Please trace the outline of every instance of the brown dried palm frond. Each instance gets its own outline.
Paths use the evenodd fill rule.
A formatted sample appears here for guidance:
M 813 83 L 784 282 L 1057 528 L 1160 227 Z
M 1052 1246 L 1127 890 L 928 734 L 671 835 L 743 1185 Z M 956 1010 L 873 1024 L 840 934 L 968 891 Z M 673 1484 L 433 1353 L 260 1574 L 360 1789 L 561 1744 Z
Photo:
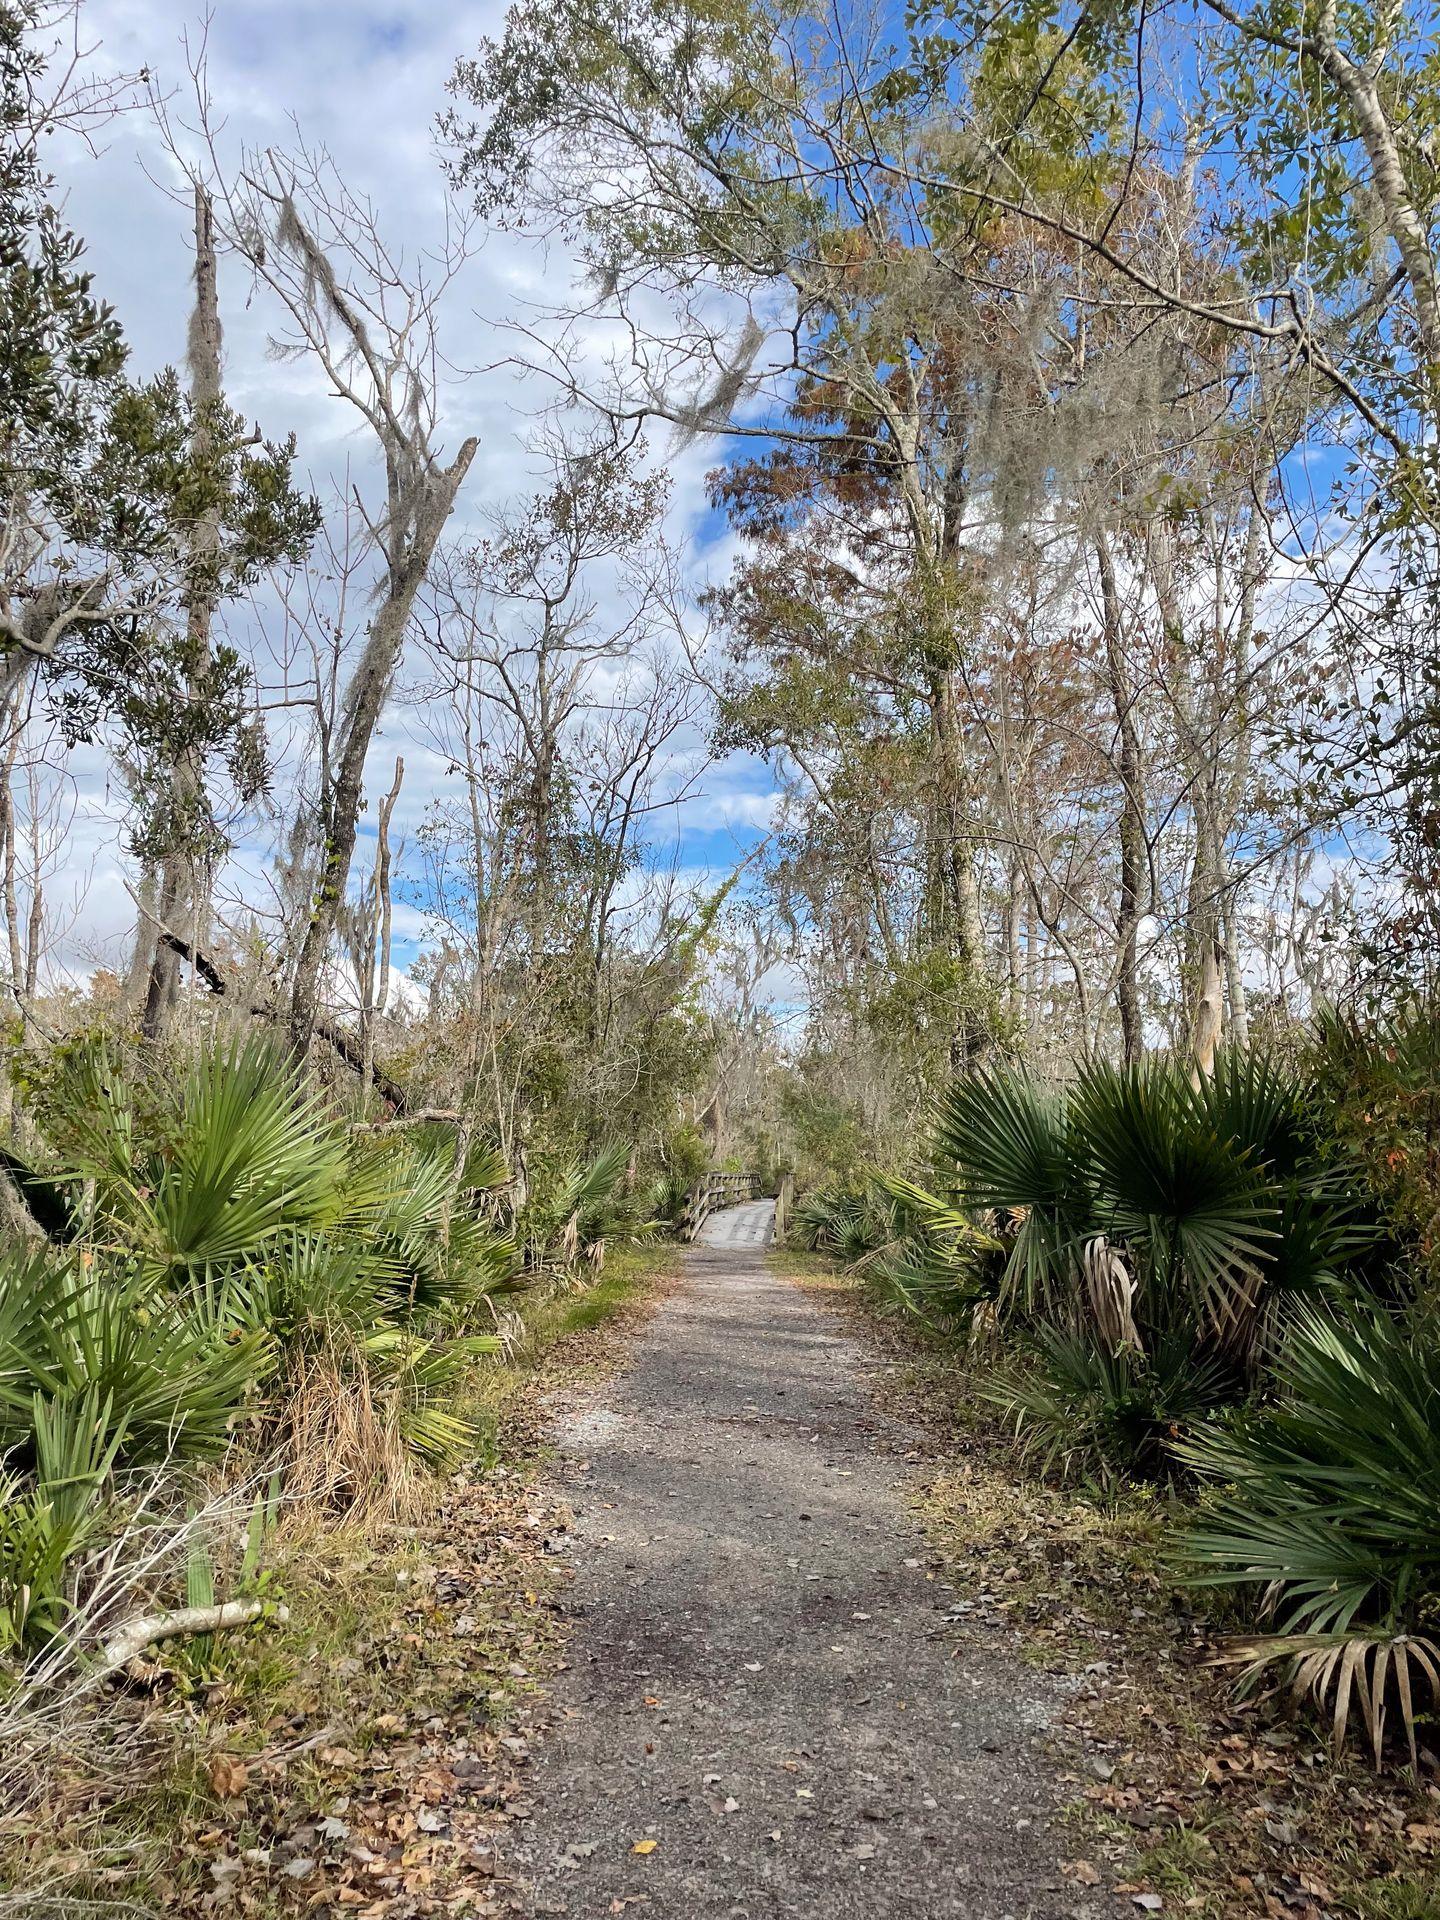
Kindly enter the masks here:
M 1241 1667 L 1243 1684 L 1254 1683 L 1279 1665 L 1285 1668 L 1284 1680 L 1296 1700 L 1308 1699 L 1331 1718 L 1333 1751 L 1338 1755 L 1343 1749 L 1353 1716 L 1357 1714 L 1370 1740 L 1377 1772 L 1381 1765 L 1387 1717 L 1393 1699 L 1404 1730 L 1412 1766 L 1418 1766 L 1416 1718 L 1426 1702 L 1440 1709 L 1440 1642 L 1416 1634 L 1375 1632 L 1260 1635 L 1228 1642 L 1216 1656 L 1216 1663 Z

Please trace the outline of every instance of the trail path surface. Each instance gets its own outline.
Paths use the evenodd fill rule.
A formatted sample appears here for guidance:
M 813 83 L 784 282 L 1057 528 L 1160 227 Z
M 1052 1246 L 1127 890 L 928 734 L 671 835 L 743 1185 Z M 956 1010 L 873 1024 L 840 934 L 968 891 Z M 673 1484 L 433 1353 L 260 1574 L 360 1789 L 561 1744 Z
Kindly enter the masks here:
M 529 1881 L 533 1913 L 640 1920 L 900 1920 L 1056 1920 L 1087 1911 L 1057 1873 L 1064 1840 L 1045 1825 L 1054 1804 L 1042 1731 L 1059 1702 L 1048 1681 L 992 1647 L 966 1643 L 946 1614 L 957 1596 L 925 1574 L 924 1549 L 903 1505 L 905 1432 L 877 1416 L 864 1377 L 876 1364 L 799 1289 L 768 1271 L 769 1202 L 717 1214 L 687 1258 L 684 1282 L 641 1335 L 629 1371 L 560 1426 L 577 1511 L 569 1666 L 556 1686 L 558 1721 L 535 1757 L 535 1815 L 517 1835 L 510 1865 Z

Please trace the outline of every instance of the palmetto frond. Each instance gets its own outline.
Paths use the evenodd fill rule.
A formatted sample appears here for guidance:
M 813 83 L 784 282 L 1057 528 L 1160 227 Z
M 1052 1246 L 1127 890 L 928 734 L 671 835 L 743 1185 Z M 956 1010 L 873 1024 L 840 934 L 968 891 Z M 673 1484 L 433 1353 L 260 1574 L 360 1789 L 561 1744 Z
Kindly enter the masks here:
M 220 1450 L 247 1391 L 271 1363 L 272 1343 L 263 1329 L 244 1330 L 240 1313 L 210 1291 L 183 1300 L 159 1288 L 143 1270 L 45 1254 L 27 1259 L 12 1254 L 0 1261 L 0 1450 L 25 1449 L 35 1445 L 37 1405 L 57 1406 L 93 1393 L 107 1402 L 122 1438 L 121 1459 L 134 1464 Z
M 962 1204 L 977 1212 L 1011 1215 L 1015 1228 L 1002 1291 L 1007 1304 L 1025 1313 L 1065 1313 L 1073 1287 L 1080 1245 L 1098 1230 L 1087 1169 L 1074 1150 L 1064 1099 L 1040 1088 L 1030 1076 L 1015 1070 L 974 1074 L 954 1083 L 942 1100 L 935 1135 L 935 1154 Z
M 1347 1633 L 1358 1619 L 1393 1628 L 1405 1624 L 1424 1595 L 1440 1592 L 1440 1339 L 1432 1322 L 1402 1322 L 1378 1307 L 1342 1316 L 1303 1310 L 1276 1360 L 1278 1404 L 1263 1412 L 1206 1427 L 1181 1448 L 1190 1463 L 1217 1486 L 1182 1548 L 1198 1582 L 1256 1585 L 1287 1633 Z
M 1153 1332 L 1189 1325 L 1243 1364 L 1251 1356 L 1266 1301 L 1281 1292 L 1315 1293 L 1333 1285 L 1366 1239 L 1343 1175 L 1318 1166 L 1298 1082 L 1259 1055 L 1221 1055 L 1213 1079 L 1196 1088 L 1184 1063 L 1159 1058 L 1131 1067 L 1089 1066 L 1066 1095 L 1051 1094 L 1020 1071 L 981 1073 L 957 1082 L 942 1102 L 936 1137 L 937 1157 L 965 1207 L 1010 1214 L 1015 1228 L 1002 1304 L 1025 1317 L 1077 1325 L 1082 1248 L 1100 1235 L 1119 1249 L 1136 1281 L 1136 1319 Z
M 1185 1288 L 1222 1343 L 1227 1345 L 1256 1303 L 1264 1263 L 1277 1238 L 1278 1195 L 1252 1148 L 1230 1133 L 1217 1131 L 1177 1064 L 1159 1061 L 1125 1069 L 1094 1065 L 1082 1075 L 1071 1103 L 1070 1122 L 1075 1152 L 1086 1164 L 1097 1213 L 1108 1236 L 1145 1251 L 1152 1317 L 1162 1325 L 1187 1316 L 1181 1297 Z
M 614 1199 L 624 1179 L 629 1157 L 629 1148 L 624 1142 L 616 1142 L 603 1149 L 587 1164 L 573 1163 L 566 1173 L 555 1199 L 554 1210 L 561 1221 L 577 1218 L 582 1234 L 595 1223 Z
M 1378 1631 L 1367 1633 L 1327 1633 L 1262 1635 L 1226 1642 L 1215 1663 L 1240 1667 L 1242 1688 L 1249 1688 L 1278 1666 L 1296 1699 L 1308 1700 L 1330 1716 L 1333 1748 L 1337 1758 L 1344 1746 L 1353 1716 L 1357 1715 L 1370 1741 L 1376 1770 L 1381 1767 L 1387 1723 L 1393 1705 L 1408 1744 L 1412 1767 L 1418 1770 L 1417 1718 L 1426 1705 L 1440 1709 L 1440 1643 L 1422 1635 Z
M 174 1282 L 253 1257 L 271 1237 L 289 1228 L 324 1226 L 341 1207 L 348 1158 L 345 1134 L 304 1085 L 296 1067 L 264 1039 L 254 1037 L 200 1053 L 174 1088 L 162 1090 L 154 1132 L 144 1143 L 137 1141 L 132 1090 L 102 1054 L 95 1057 L 92 1069 L 101 1106 L 88 1122 L 73 1125 L 67 1141 L 73 1171 L 95 1182 L 94 1233 L 98 1239 L 140 1259 L 156 1277 Z

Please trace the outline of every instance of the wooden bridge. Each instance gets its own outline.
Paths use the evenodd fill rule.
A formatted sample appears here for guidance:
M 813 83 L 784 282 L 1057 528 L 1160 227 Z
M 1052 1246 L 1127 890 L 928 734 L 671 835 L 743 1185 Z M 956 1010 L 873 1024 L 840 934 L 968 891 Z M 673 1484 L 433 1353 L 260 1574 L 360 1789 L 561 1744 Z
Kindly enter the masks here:
M 683 1241 L 693 1241 L 709 1216 L 716 1211 L 762 1197 L 767 1191 L 766 1182 L 758 1172 L 749 1171 L 737 1172 L 713 1170 L 703 1175 L 692 1191 L 679 1217 L 677 1227 L 678 1237 Z M 776 1199 L 776 1237 L 782 1234 L 794 1183 L 792 1176 L 786 1174 L 780 1181 Z

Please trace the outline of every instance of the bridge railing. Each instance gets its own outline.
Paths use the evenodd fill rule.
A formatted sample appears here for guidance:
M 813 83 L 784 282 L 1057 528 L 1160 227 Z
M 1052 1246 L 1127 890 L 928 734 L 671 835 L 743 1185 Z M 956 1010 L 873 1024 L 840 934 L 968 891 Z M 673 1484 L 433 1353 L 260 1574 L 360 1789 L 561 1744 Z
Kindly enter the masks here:
M 678 1237 L 684 1241 L 693 1241 L 711 1213 L 721 1208 L 742 1203 L 760 1196 L 763 1189 L 762 1177 L 756 1172 L 736 1172 L 713 1170 L 702 1176 L 692 1191 L 678 1219 L 677 1226 Z
M 777 1244 L 783 1245 L 789 1224 L 795 1193 L 795 1176 L 787 1171 L 781 1176 L 776 1196 L 776 1207 L 774 1227 L 774 1239 Z

